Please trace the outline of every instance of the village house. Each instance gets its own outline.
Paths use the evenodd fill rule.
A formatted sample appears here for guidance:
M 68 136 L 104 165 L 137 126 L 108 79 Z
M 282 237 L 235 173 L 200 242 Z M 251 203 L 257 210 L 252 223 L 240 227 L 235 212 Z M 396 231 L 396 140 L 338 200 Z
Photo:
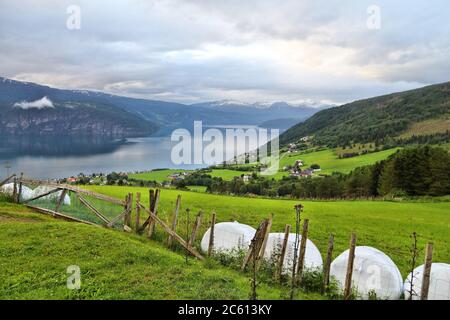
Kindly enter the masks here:
M 313 169 L 307 169 L 302 171 L 301 170 L 300 176 L 303 177 L 307 177 L 312 176 L 312 175 L 314 171 Z
M 168 176 L 168 178 L 169 178 L 173 180 L 181 180 L 185 178 L 188 174 L 188 172 L 177 172 L 179 173 L 174 173 Z
M 304 136 L 306 137 L 302 137 L 300 140 L 300 141 L 305 142 L 307 142 L 309 140 L 309 136 Z
M 303 161 L 299 159 L 300 160 L 296 160 L 295 163 L 295 167 L 299 167 L 303 166 Z
M 297 151 L 297 145 L 294 143 L 290 143 L 288 146 L 288 153 L 289 153 Z

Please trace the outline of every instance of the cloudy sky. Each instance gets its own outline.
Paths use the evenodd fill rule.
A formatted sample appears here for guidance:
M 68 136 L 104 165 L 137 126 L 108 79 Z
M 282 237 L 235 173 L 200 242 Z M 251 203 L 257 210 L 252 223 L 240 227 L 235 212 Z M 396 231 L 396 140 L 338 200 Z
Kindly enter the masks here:
M 118 1 L 44 0 L 0 0 L 0 76 L 45 84 L 62 88 L 95 89 L 123 95 L 190 103 L 209 100 L 234 99 L 250 102 L 261 101 L 316 101 L 340 103 L 450 80 L 450 3 L 446 0 L 421 1 L 335 0 L 229 0 L 225 1 L 205 0 L 122 0 Z M 71 5 L 77 5 L 81 11 L 80 29 L 67 28 L 76 25 L 76 16 L 67 13 Z

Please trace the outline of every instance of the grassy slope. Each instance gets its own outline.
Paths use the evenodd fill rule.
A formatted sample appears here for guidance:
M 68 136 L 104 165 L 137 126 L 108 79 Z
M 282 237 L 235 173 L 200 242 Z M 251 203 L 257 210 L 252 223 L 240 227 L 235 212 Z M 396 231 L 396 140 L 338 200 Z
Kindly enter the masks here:
M 135 174 L 130 174 L 129 177 L 130 178 L 148 181 L 155 181 L 159 182 L 170 181 L 169 175 L 176 173 L 181 173 L 187 170 L 167 169 L 163 169 L 165 170 L 156 170 L 143 173 Z
M 305 206 L 303 218 L 310 218 L 310 238 L 325 255 L 329 233 L 336 234 L 334 257 L 348 247 L 349 234 L 353 231 L 357 233 L 359 245 L 373 246 L 385 252 L 395 261 L 404 276 L 407 274 L 409 260 L 410 234 L 415 231 L 419 233 L 419 244 L 422 249 L 427 241 L 433 241 L 435 245 L 434 256 L 434 261 L 450 263 L 450 202 L 428 202 L 347 201 L 299 201 L 245 198 L 168 190 L 163 189 L 161 193 L 160 215 L 169 221 L 178 194 L 182 195 L 182 213 L 189 207 L 194 214 L 201 209 L 206 213 L 203 221 L 209 220 L 212 211 L 217 212 L 219 222 L 236 220 L 256 227 L 263 218 L 267 217 L 270 213 L 274 213 L 273 232 L 282 232 L 286 223 L 294 225 L 294 205 L 300 202 Z M 89 186 L 90 189 L 116 197 L 123 198 L 127 192 L 141 192 L 144 204 L 148 202 L 148 189 L 131 187 L 95 186 Z M 185 217 L 184 213 L 180 217 L 180 230 L 184 230 Z M 198 234 L 202 235 L 206 228 L 205 222 Z M 423 261 L 421 256 L 419 261 Z
M 414 124 L 431 119 L 435 119 L 448 116 L 450 103 L 450 82 L 448 82 L 411 90 L 357 101 L 341 106 L 320 111 L 305 121 L 290 128 L 280 136 L 280 144 L 285 145 L 290 142 L 298 141 L 301 137 L 313 135 L 317 143 L 321 145 L 342 145 L 350 142 L 358 143 L 372 142 L 383 137 L 395 137 L 409 130 Z
M 319 164 L 322 168 L 321 173 L 330 174 L 333 172 L 338 172 L 347 173 L 356 168 L 361 166 L 373 164 L 378 161 L 383 160 L 396 151 L 398 148 L 391 149 L 350 158 L 343 159 L 339 159 L 336 154 L 332 149 L 329 149 L 307 153 L 300 153 L 288 154 L 280 159 L 280 169 L 287 165 L 293 165 L 296 159 L 302 159 L 305 164 L 305 168 L 313 164 Z M 171 180 L 167 177 L 171 174 L 179 172 L 183 172 L 183 170 L 168 169 L 166 170 L 160 170 L 137 174 L 130 174 L 130 178 L 151 181 L 161 182 Z M 251 174 L 251 171 L 243 171 L 224 169 L 214 169 L 207 173 L 213 177 L 220 177 L 225 180 L 230 181 L 235 177 L 244 174 Z M 284 176 L 290 175 L 289 173 L 284 171 L 280 171 L 273 176 L 269 176 L 269 178 L 281 179 Z
M 295 160 L 300 159 L 304 161 L 305 168 L 313 164 L 319 164 L 322 170 L 321 173 L 330 174 L 333 172 L 338 172 L 347 173 L 356 168 L 357 167 L 373 164 L 377 162 L 385 159 L 390 155 L 396 152 L 399 148 L 394 148 L 386 150 L 350 158 L 338 159 L 335 153 L 330 149 L 308 153 L 298 153 L 287 156 L 280 160 L 280 167 L 294 164 Z
M 170 175 L 176 173 L 184 172 L 188 170 L 165 169 L 167 170 L 159 170 L 136 174 L 130 174 L 128 177 L 141 180 L 162 182 L 171 180 L 167 177 Z M 210 172 L 207 173 L 213 177 L 220 177 L 226 180 L 232 180 L 236 176 L 240 176 L 243 174 L 251 174 L 251 171 L 247 172 L 235 170 L 221 169 L 214 169 Z
M 407 131 L 399 136 L 399 138 L 408 138 L 414 135 L 418 136 L 421 135 L 428 135 L 438 133 L 444 133 L 450 129 L 450 116 L 441 118 L 428 120 L 427 120 L 413 124 Z
M 249 291 L 249 279 L 240 273 L 219 266 L 213 261 L 200 262 L 190 258 L 188 266 L 184 261 L 184 256 L 171 252 L 156 242 L 122 232 L 70 222 L 65 222 L 31 212 L 24 207 L 0 202 L 0 299 L 247 299 Z M 66 270 L 69 265 L 78 265 L 81 269 L 81 289 L 76 291 L 68 290 L 66 286 L 67 277 Z M 259 298 L 276 299 L 281 297 L 281 289 L 261 284 L 258 290 Z M 301 299 L 317 297 L 300 294 Z
M 240 175 L 246 174 L 250 174 L 253 172 L 249 171 L 240 171 L 236 170 L 220 169 L 213 169 L 212 171 L 207 174 L 211 175 L 213 177 L 220 177 L 225 180 L 231 180 L 235 177 L 242 176 Z

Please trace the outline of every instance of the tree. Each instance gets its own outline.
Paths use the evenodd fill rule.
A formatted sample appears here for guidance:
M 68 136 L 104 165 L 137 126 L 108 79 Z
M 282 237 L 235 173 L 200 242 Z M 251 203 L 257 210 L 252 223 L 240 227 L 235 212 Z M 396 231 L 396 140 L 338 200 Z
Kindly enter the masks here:
M 313 164 L 309 167 L 312 169 L 316 169 L 314 170 L 319 169 L 320 169 L 320 165 L 316 164 Z

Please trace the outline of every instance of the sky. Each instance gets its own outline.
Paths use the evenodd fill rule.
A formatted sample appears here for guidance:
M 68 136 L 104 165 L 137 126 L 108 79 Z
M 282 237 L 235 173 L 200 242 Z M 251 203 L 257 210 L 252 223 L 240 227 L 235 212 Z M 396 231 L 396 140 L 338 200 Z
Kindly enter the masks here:
M 401 0 L 370 1 L 362 0 L 285 0 L 281 1 L 257 0 L 153 0 L 87 1 L 75 0 L 0 0 L 0 76 L 62 88 L 100 90 L 120 95 L 186 103 L 228 99 L 250 102 L 267 102 L 271 101 L 341 103 L 414 88 L 450 80 L 450 3 L 446 0 L 421 1 Z

